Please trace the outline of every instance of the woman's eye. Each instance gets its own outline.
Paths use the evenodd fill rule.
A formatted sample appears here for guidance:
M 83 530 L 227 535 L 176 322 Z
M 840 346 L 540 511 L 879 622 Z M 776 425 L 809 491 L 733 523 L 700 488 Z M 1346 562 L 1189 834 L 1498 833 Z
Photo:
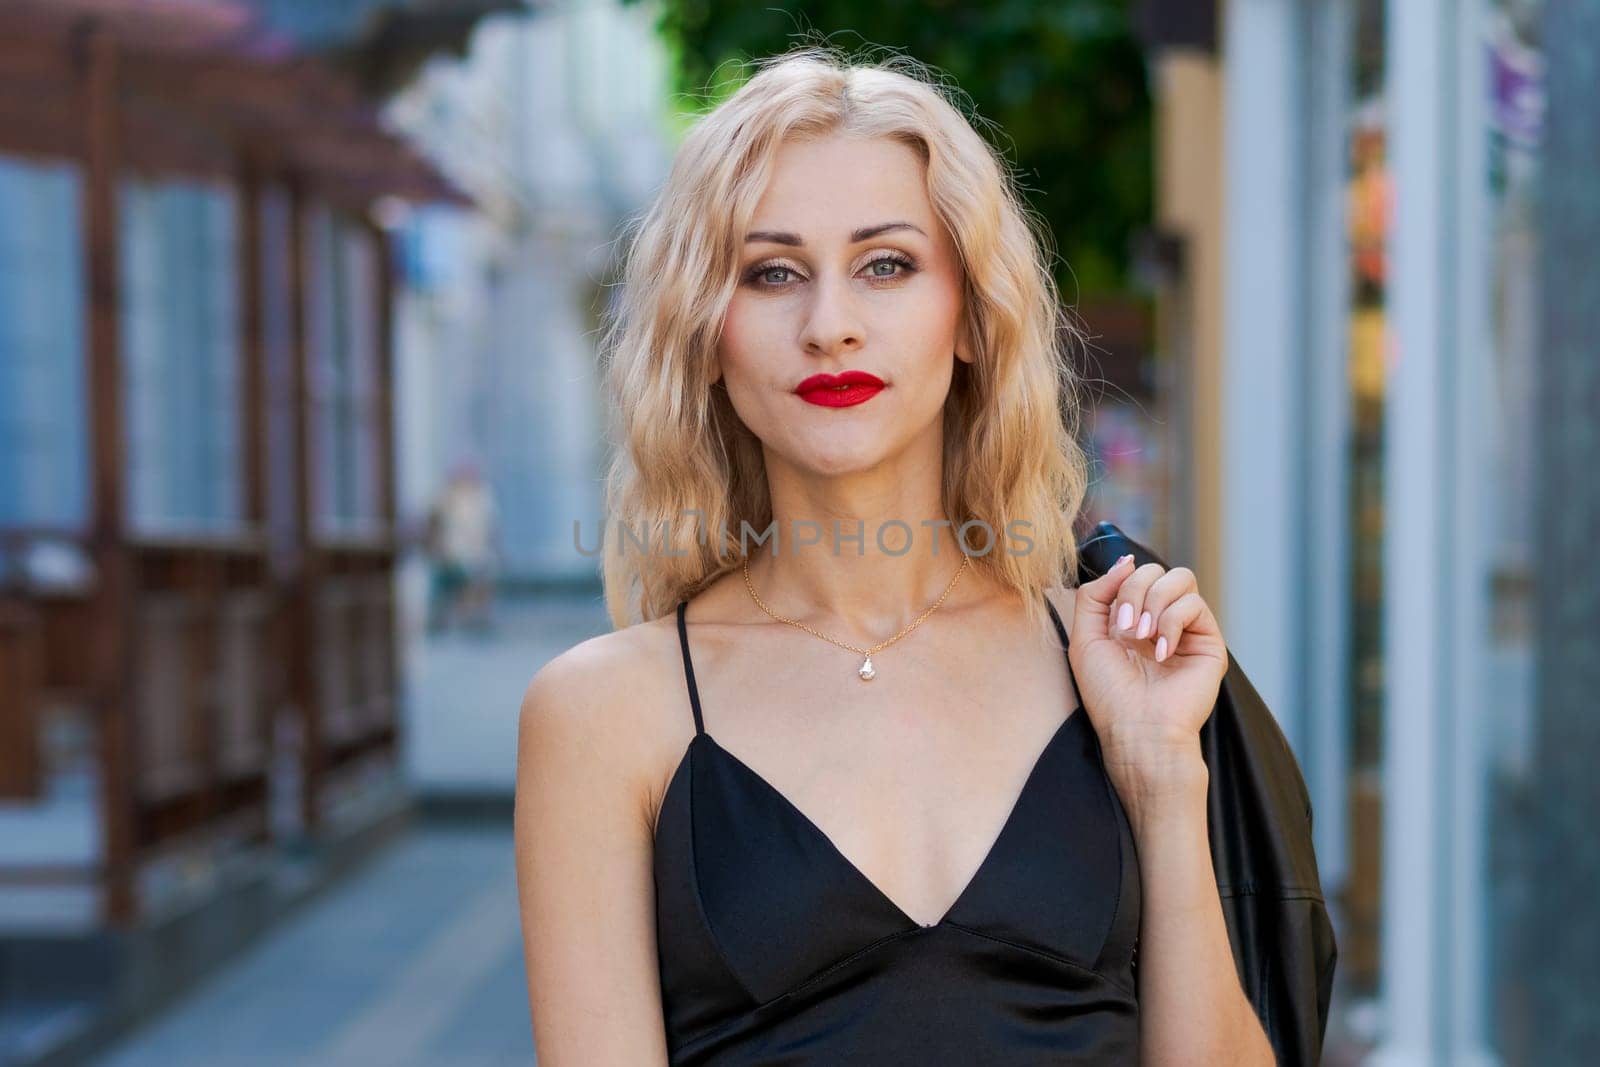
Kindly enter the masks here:
M 792 281 L 795 271 L 791 267 L 774 264 L 765 266 L 758 266 L 752 269 L 746 277 L 747 282 L 762 287 L 774 288 L 781 287 Z
M 910 272 L 911 265 L 908 261 L 895 257 L 887 257 L 870 262 L 866 268 L 868 275 L 875 279 L 891 279 Z

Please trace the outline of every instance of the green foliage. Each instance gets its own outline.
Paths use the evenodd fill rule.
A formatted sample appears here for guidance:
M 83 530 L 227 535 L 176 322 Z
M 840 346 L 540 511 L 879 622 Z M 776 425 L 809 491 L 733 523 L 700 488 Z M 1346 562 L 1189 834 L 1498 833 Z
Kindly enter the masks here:
M 969 100 L 968 115 L 1013 166 L 1028 201 L 1048 225 L 1062 259 L 1056 268 L 1064 298 L 1127 288 L 1129 236 L 1151 219 L 1152 169 L 1150 111 L 1143 56 L 1131 30 L 1126 0 L 999 0 L 981 4 L 934 0 L 881 0 L 875 3 L 817 0 L 776 5 L 728 0 L 659 0 L 661 33 L 673 58 L 683 111 L 706 109 L 735 89 L 748 74 L 747 63 L 804 44 L 826 44 L 868 61 L 903 52 L 928 65 Z

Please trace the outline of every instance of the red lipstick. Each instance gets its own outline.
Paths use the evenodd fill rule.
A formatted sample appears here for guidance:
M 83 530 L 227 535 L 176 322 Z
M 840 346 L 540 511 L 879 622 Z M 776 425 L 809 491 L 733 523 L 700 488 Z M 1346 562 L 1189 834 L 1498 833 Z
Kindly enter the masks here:
M 807 378 L 798 385 L 795 391 L 803 400 L 820 406 L 841 407 L 850 406 L 864 402 L 874 396 L 885 387 L 883 382 L 875 376 L 860 370 L 849 370 L 838 375 L 818 374 Z

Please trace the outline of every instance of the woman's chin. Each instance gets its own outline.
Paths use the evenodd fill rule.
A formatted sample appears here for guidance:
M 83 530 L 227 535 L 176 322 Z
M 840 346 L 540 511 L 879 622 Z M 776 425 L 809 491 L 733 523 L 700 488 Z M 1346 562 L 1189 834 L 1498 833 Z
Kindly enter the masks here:
M 814 451 L 799 458 L 798 467 L 810 475 L 821 478 L 836 478 L 868 473 L 879 467 L 885 458 L 878 447 L 854 449 L 831 447 L 825 450 Z

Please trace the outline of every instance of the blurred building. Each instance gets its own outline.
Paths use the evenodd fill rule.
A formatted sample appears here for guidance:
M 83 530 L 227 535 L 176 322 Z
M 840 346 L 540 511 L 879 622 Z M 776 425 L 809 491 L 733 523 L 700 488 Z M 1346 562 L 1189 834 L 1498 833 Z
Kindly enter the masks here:
M 1161 289 L 1160 345 L 1185 363 L 1198 573 L 1216 575 L 1212 593 L 1232 648 L 1280 719 L 1312 786 L 1323 886 L 1339 912 L 1340 980 L 1332 1045 L 1389 1064 L 1590 1063 L 1600 1042 L 1600 852 L 1569 814 L 1600 810 L 1592 764 L 1600 757 L 1589 656 L 1564 638 L 1600 622 L 1596 529 L 1594 418 L 1600 407 L 1593 369 L 1600 189 L 1593 112 L 1600 9 L 1570 0 L 1244 0 L 1199 4 L 1149 0 L 1139 6 L 1158 103 L 1160 217 L 1150 259 Z
M 551 641 L 575 642 L 556 603 L 570 603 L 586 621 L 600 598 L 598 559 L 575 548 L 574 523 L 582 523 L 582 543 L 592 549 L 599 529 L 606 442 L 598 336 L 619 264 L 621 225 L 644 205 L 667 171 L 673 114 L 666 58 L 654 31 L 655 5 L 580 0 L 539 7 L 524 18 L 486 18 L 465 43 L 461 58 L 426 63 L 386 107 L 386 116 L 474 198 L 476 210 L 423 206 L 394 216 L 399 247 L 396 330 L 399 512 L 415 527 L 456 465 L 470 461 L 484 473 L 499 513 L 498 587 L 509 593 L 546 592 L 561 596 L 507 598 L 496 610 L 508 637 L 499 643 L 426 638 L 423 627 L 429 588 L 424 559 L 408 556 L 400 579 L 402 628 L 421 697 L 408 708 L 406 758 L 410 781 L 424 797 L 488 793 L 509 798 L 514 778 L 515 711 L 521 691 Z M 433 686 L 462 657 L 474 657 L 476 687 Z
M 471 458 L 484 468 L 502 510 L 505 584 L 526 587 L 573 584 L 599 591 L 597 559 L 575 551 L 573 523 L 582 521 L 585 544 L 593 545 L 600 518 L 605 437 L 598 365 L 598 330 L 618 265 L 620 227 L 643 206 L 667 171 L 672 110 L 665 50 L 654 33 L 655 5 L 577 0 L 541 8 L 528 18 L 491 18 L 478 27 L 461 61 L 435 61 L 393 100 L 386 114 L 477 200 L 481 210 L 465 213 L 445 207 L 415 211 L 400 225 L 404 277 L 398 331 L 403 434 L 401 513 L 418 516 L 455 462 Z
M 38 1037 L 49 1009 L 72 1021 L 152 1003 L 251 933 L 297 890 L 341 857 L 345 844 L 400 811 L 396 771 L 399 713 L 394 576 L 398 556 L 392 405 L 395 281 L 386 207 L 471 201 L 379 118 L 383 91 L 435 48 L 451 46 L 497 3 L 273 3 L 132 4 L 118 0 L 9 0 L 0 6 L 0 1039 Z

